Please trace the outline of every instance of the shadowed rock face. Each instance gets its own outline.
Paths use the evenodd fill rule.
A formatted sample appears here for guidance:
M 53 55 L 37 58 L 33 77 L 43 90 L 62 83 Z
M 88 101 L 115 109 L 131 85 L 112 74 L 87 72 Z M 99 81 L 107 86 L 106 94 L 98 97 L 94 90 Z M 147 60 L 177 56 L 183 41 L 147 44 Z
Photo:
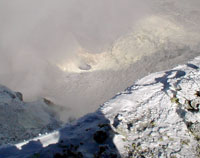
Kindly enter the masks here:
M 16 158 L 26 157 L 27 158 L 37 157 L 46 158 L 69 158 L 67 157 L 74 158 L 119 158 L 121 157 L 113 141 L 116 134 L 111 128 L 109 120 L 100 112 L 89 114 L 72 123 L 67 125 L 63 128 L 59 130 L 59 139 L 57 143 L 50 144 L 49 146 L 44 147 L 43 142 L 40 138 L 36 140 L 31 141 L 24 145 L 20 150 L 13 146 L 0 150 L 0 155 L 5 158 L 9 158 L 13 156 Z M 49 137 L 51 139 L 53 138 Z

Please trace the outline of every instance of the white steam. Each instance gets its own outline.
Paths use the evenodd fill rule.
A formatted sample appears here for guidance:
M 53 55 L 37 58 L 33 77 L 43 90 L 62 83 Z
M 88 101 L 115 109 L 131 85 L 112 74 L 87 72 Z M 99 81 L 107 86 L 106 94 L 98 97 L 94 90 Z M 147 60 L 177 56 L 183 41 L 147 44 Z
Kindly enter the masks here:
M 175 1 L 171 0 L 102 0 L 98 1 L 90 0 L 20 0 L 16 1 L 12 0 L 0 0 L 0 84 L 4 84 L 10 88 L 23 93 L 26 100 L 34 100 L 38 98 L 45 97 L 49 98 L 57 104 L 64 106 L 72 110 L 71 114 L 76 116 L 81 115 L 94 110 L 102 103 L 131 84 L 137 79 L 151 72 L 165 69 L 176 64 L 181 63 L 199 54 L 200 50 L 200 10 L 200 0 L 179 0 Z M 64 112 L 63 117 L 69 117 L 68 113 Z
M 179 24 L 173 21 L 169 21 L 166 17 L 162 16 L 150 16 L 147 18 L 145 18 L 138 22 L 136 26 L 134 27 L 134 31 L 127 34 L 121 37 L 114 42 L 111 48 L 103 52 L 99 53 L 91 53 L 84 51 L 86 50 L 81 49 L 77 51 L 76 57 L 72 58 L 64 63 L 59 63 L 58 66 L 61 70 L 69 72 L 83 72 L 87 71 L 92 72 L 90 71 L 109 70 L 115 70 L 124 69 L 140 59 L 145 56 L 149 56 L 156 52 L 161 51 L 170 47 L 170 43 L 174 44 L 178 47 L 182 47 L 188 45 L 191 47 L 195 47 L 200 40 L 200 35 L 196 34 L 187 30 Z
M 56 69 L 56 65 L 62 64 L 68 62 L 76 62 L 77 54 L 81 48 L 93 53 L 99 53 L 108 48 L 116 39 L 129 31 L 134 25 L 136 21 L 150 12 L 146 0 L 142 1 L 136 0 L 117 1 L 113 0 L 104 0 L 98 1 L 88 0 L 84 1 L 80 0 L 63 0 L 59 1 L 51 0 L 25 0 L 13 1 L 1 0 L 0 5 L 0 83 L 6 85 L 15 90 L 22 91 L 28 100 L 36 97 L 37 95 L 39 97 L 47 83 L 53 84 L 52 79 L 48 76 L 54 76 L 54 78 L 61 78 L 62 76 Z M 56 77 L 57 74 L 61 75 Z

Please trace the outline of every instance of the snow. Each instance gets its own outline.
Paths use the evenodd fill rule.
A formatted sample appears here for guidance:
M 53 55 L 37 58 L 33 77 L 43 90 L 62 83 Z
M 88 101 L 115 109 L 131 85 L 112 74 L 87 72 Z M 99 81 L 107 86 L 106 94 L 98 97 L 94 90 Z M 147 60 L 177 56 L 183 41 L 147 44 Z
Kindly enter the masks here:
M 54 144 L 58 142 L 60 135 L 59 136 L 59 131 L 56 131 L 50 134 L 43 135 L 39 134 L 39 137 L 37 137 L 31 140 L 38 141 L 38 139 L 41 143 L 43 148 L 44 147 L 45 147 L 51 144 Z M 29 143 L 29 141 L 24 141 L 24 142 L 16 144 L 16 147 L 21 150 L 23 148 L 21 147 Z
M 0 145 L 5 144 L 14 143 L 18 143 L 24 140 L 25 140 L 36 137 L 38 134 L 47 132 L 51 132 L 61 126 L 58 118 L 50 106 L 51 105 L 46 104 L 44 99 L 39 100 L 34 102 L 25 102 L 24 103 L 22 94 L 18 92 L 14 92 L 7 88 L 8 87 L 2 86 L 0 84 L 0 141 Z
M 133 85 L 117 95 L 107 102 L 102 105 L 96 112 L 87 115 L 70 124 L 59 130 L 49 134 L 41 136 L 26 142 L 7 147 L 3 146 L 0 150 L 0 158 L 9 158 L 13 157 L 17 158 L 37 156 L 43 158 L 47 158 L 63 156 L 86 157 L 153 157 L 158 157 L 162 158 L 169 157 L 199 157 L 200 145 L 199 147 L 200 125 L 199 101 L 200 97 L 198 93 L 200 90 L 200 56 L 184 65 L 181 65 L 169 70 L 151 74 L 137 81 Z

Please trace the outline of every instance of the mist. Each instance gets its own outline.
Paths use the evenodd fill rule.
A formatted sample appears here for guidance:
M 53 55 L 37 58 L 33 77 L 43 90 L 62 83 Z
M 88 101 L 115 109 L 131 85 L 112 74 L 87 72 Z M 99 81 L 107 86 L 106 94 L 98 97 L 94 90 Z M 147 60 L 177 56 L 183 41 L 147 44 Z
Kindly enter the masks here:
M 0 38 L 1 66 L 0 74 L 11 74 L 14 81 L 16 75 L 23 76 L 23 82 L 26 82 L 27 77 L 36 75 L 40 78 L 38 82 L 42 82 L 43 78 L 40 73 L 44 73 L 45 69 L 48 64 L 55 64 L 68 61 L 76 54 L 78 49 L 83 48 L 88 50 L 92 53 L 97 53 L 110 46 L 115 39 L 128 31 L 139 17 L 144 15 L 144 11 L 147 10 L 144 2 L 136 1 L 134 2 L 130 0 L 124 2 L 111 0 L 107 1 L 104 0 L 99 2 L 90 0 L 85 1 L 75 0 L 62 1 L 56 2 L 52 0 L 32 1 L 21 0 L 19 1 L 3 1 L 0 2 L 0 28 L 1 34 Z M 24 76 L 26 74 L 29 76 Z
M 53 101 L 58 106 L 66 107 L 66 111 L 62 111 L 61 116 L 64 120 L 69 117 L 78 117 L 86 113 L 94 111 L 98 106 L 114 96 L 117 92 L 121 91 L 132 84 L 135 80 L 146 75 L 151 72 L 167 69 L 178 64 L 183 63 L 199 54 L 199 46 L 200 40 L 199 31 L 200 11 L 199 13 L 200 3 L 198 0 L 184 1 L 179 0 L 175 2 L 171 0 L 156 1 L 142 0 L 103 0 L 99 1 L 89 0 L 62 0 L 58 1 L 50 0 L 24 0 L 14 1 L 0 0 L 0 83 L 7 86 L 12 89 L 23 93 L 25 101 L 32 101 L 44 97 Z

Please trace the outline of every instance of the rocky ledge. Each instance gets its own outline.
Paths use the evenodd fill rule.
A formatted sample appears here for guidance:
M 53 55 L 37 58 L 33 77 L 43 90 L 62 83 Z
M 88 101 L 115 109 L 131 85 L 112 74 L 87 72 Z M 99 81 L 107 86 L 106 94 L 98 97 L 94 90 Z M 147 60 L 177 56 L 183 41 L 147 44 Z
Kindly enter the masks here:
M 117 95 L 103 105 L 94 113 L 89 114 L 66 126 L 57 132 L 57 134 L 49 134 L 47 139 L 57 139 L 57 141 L 45 147 L 43 145 L 47 136 L 42 136 L 30 141 L 20 146 L 18 145 L 0 149 L 0 153 L 4 158 L 8 157 L 49 158 L 62 158 L 66 157 L 79 158 L 117 158 L 121 157 L 126 158 L 175 158 L 191 157 L 196 158 L 200 157 L 200 70 L 200 57 L 194 58 L 194 60 L 170 70 L 151 74 L 137 81 L 133 85 Z M 12 150 L 15 154 L 8 152 Z

